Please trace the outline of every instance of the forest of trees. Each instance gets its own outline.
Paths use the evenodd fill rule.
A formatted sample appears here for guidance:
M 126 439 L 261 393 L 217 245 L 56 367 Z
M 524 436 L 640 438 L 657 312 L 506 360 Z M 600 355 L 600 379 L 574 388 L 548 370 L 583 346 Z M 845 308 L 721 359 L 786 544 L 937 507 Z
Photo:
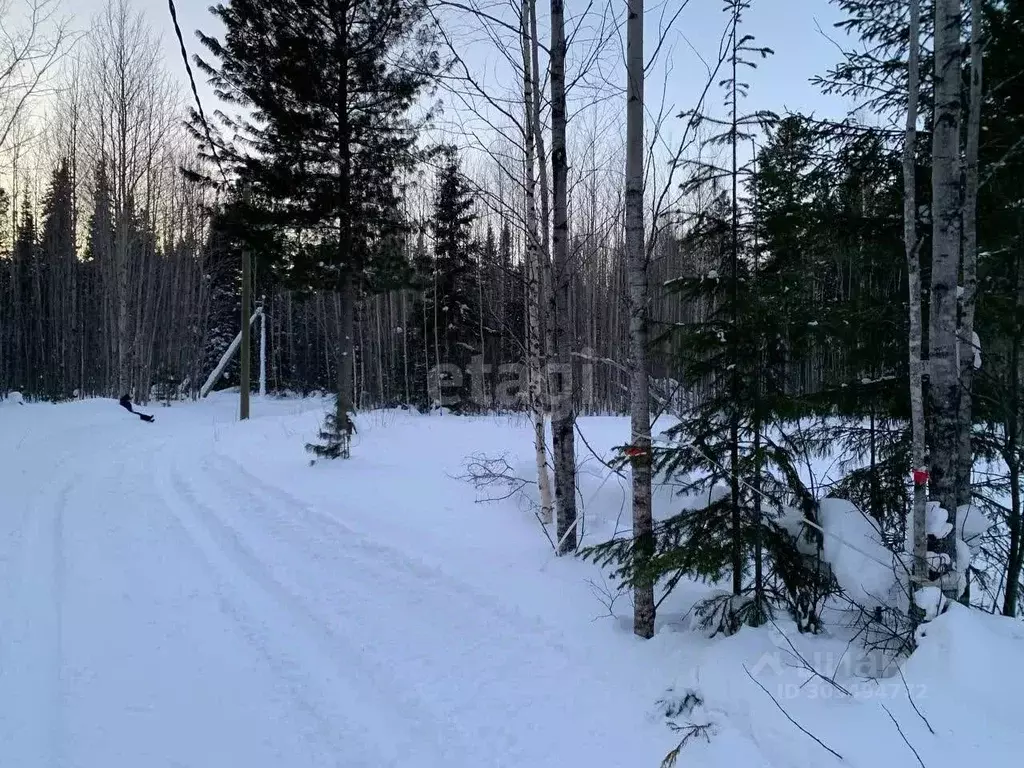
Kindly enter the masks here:
M 321 456 L 345 455 L 354 413 L 386 405 L 463 412 L 518 410 L 534 421 L 541 510 L 560 552 L 576 552 L 574 421 L 578 413 L 632 414 L 621 461 L 633 470 L 635 534 L 584 553 L 610 564 L 636 593 L 637 634 L 653 633 L 653 587 L 686 576 L 731 581 L 731 594 L 702 610 L 726 632 L 786 609 L 813 631 L 830 582 L 798 539 L 820 540 L 814 500 L 825 494 L 851 500 L 874 520 L 895 553 L 914 538 L 908 589 L 938 584 L 948 598 L 1019 616 L 1024 537 L 1020 482 L 1024 461 L 1024 207 L 1018 189 L 1024 166 L 1024 2 L 1017 0 L 832 0 L 852 47 L 808 86 L 857 102 L 844 119 L 746 109 L 745 74 L 785 41 L 755 39 L 744 18 L 754 0 L 724 0 L 722 46 L 692 78 L 707 83 L 699 102 L 666 118 L 643 96 L 647 58 L 667 55 L 657 40 L 644 42 L 642 1 L 607 9 L 522 0 L 516 7 L 411 0 L 227 0 L 212 9 L 225 32 L 184 36 L 195 78 L 208 82 L 222 103 L 195 106 L 191 92 L 175 87 L 153 33 L 129 0 L 114 0 L 81 36 L 59 21 L 56 0 L 4 0 L 0 13 L 27 3 L 47 21 L 18 31 L 0 69 L 0 390 L 40 401 L 129 394 L 138 402 L 194 398 L 240 328 L 242 259 L 251 258 L 253 295 L 265 310 L 268 384 L 271 393 L 335 393 L 337 403 L 314 450 Z M 956 534 L 926 536 L 924 501 L 940 503 L 952 525 L 974 504 L 992 523 L 971 563 L 964 563 Z M 670 476 L 713 499 L 703 514 L 650 520 L 651 476 Z M 840 445 L 849 469 L 833 488 L 809 487 L 798 471 L 808 459 Z M 490 39 L 506 78 L 485 82 L 462 54 L 458 39 Z M 806 524 L 795 538 L 775 514 L 786 505 L 801 508 Z M 678 422 L 652 441 L 651 421 L 668 412 Z M 236 359 L 216 386 L 238 386 Z

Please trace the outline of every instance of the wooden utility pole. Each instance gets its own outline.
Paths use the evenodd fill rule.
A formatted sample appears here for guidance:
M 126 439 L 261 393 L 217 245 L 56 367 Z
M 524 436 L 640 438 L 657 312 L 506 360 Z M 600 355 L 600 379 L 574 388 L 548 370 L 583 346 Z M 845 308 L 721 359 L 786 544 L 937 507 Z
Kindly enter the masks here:
M 248 420 L 250 413 L 250 359 L 251 345 L 250 322 L 251 288 L 251 259 L 248 251 L 243 249 L 242 254 L 241 339 L 240 362 L 240 420 Z

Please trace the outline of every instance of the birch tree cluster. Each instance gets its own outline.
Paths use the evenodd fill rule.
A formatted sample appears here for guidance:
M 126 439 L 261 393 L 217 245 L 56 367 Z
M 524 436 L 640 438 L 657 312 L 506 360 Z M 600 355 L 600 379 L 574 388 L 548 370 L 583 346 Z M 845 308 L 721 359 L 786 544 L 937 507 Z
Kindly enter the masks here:
M 697 616 L 709 629 L 730 633 L 785 610 L 808 632 L 821 628 L 823 606 L 841 591 L 825 563 L 821 497 L 849 499 L 868 517 L 893 559 L 893 590 L 883 612 L 852 608 L 897 653 L 914 648 L 914 628 L 952 600 L 1013 616 L 1020 612 L 1022 518 L 1019 497 L 1019 288 L 1015 256 L 1020 244 L 1019 196 L 1011 191 L 1020 156 L 1020 106 L 1010 82 L 1020 75 L 1020 4 L 1011 2 L 885 2 L 836 0 L 847 19 L 840 24 L 855 42 L 835 67 L 814 80 L 822 90 L 854 100 L 858 108 L 842 121 L 801 114 L 748 113 L 739 107 L 747 90 L 735 67 L 769 54 L 743 25 L 750 2 L 730 2 L 727 68 L 720 80 L 729 114 L 697 118 L 713 128 L 704 140 L 721 154 L 684 160 L 691 184 L 711 192 L 712 203 L 685 219 L 681 244 L 711 256 L 701 268 L 685 271 L 663 286 L 698 311 L 662 334 L 672 345 L 678 378 L 693 397 L 654 451 L 656 468 L 686 493 L 708 500 L 657 523 L 647 549 L 626 538 L 589 547 L 586 552 L 634 587 L 657 583 L 663 594 L 688 577 L 732 587 L 698 606 Z M 814 476 L 813 463 L 824 456 L 840 457 L 838 468 L 826 483 Z M 747 141 L 754 146 L 746 161 L 737 150 Z
M 126 1 L 109 3 L 88 33 L 74 34 L 54 3 L 12 1 L 4 9 L 4 22 L 30 13 L 33 38 L 20 62 L 9 51 L 3 64 L 35 73 L 17 78 L 22 97 L 7 115 L 10 128 L 0 149 L 4 180 L 0 198 L 3 221 L 0 240 L 0 390 L 21 389 L 27 397 L 62 399 L 77 395 L 147 392 L 159 376 L 195 367 L 193 337 L 201 332 L 203 298 L 199 249 L 205 227 L 198 192 L 185 183 L 177 169 L 193 155 L 178 124 L 179 103 L 160 59 L 155 35 Z

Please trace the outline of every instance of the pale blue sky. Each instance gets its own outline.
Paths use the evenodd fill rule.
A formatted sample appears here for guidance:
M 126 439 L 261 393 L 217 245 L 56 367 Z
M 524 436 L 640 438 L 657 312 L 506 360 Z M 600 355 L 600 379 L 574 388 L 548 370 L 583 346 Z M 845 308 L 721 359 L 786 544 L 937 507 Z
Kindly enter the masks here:
M 755 35 L 757 44 L 774 48 L 775 55 L 759 63 L 757 71 L 745 73 L 752 92 L 741 110 L 812 111 L 820 116 L 839 117 L 852 105 L 821 95 L 808 79 L 822 73 L 839 60 L 839 50 L 818 28 L 836 36 L 833 24 L 840 17 L 828 0 L 753 0 L 742 32 Z M 727 18 L 720 0 L 690 0 L 675 23 L 658 62 L 648 76 L 647 103 L 650 120 L 663 104 L 666 115 L 692 108 L 708 77 L 699 55 L 713 61 Z M 474 64 L 489 90 L 515 100 L 518 84 L 491 41 L 480 38 L 472 25 L 455 33 L 460 55 Z M 447 108 L 433 136 L 476 149 L 466 153 L 467 164 L 488 160 L 495 134 L 478 117 L 459 109 L 453 96 L 441 94 Z M 623 133 L 624 96 L 611 96 L 599 112 L 588 111 L 578 129 L 607 138 L 599 163 L 610 172 L 620 167 Z M 186 79 L 166 0 L 132 0 L 160 37 L 169 70 L 184 86 Z M 175 0 L 188 54 L 205 53 L 195 36 L 196 28 L 208 33 L 220 30 L 209 9 L 212 0 Z M 672 15 L 683 0 L 647 0 L 646 20 L 647 56 L 652 55 L 661 19 Z M 680 119 L 666 119 L 658 136 L 658 158 L 651 169 L 664 168 L 663 160 L 675 152 L 685 124 Z M 623 89 L 626 80 L 620 42 L 612 42 L 602 63 L 609 84 Z M 106 0 L 66 0 L 68 9 L 81 17 L 81 24 L 104 7 Z M 510 19 L 508 11 L 521 0 L 472 0 L 492 13 Z M 607 8 L 621 20 L 625 15 L 625 0 L 594 0 L 591 9 Z M 204 109 L 210 113 L 218 104 L 197 72 Z M 723 115 L 721 92 L 712 94 L 706 112 Z M 574 10 L 586 8 L 590 0 L 566 0 L 570 29 Z M 542 31 L 545 25 L 547 1 L 537 0 Z M 578 134 L 575 125 L 570 126 L 570 147 Z M 511 50 L 519 47 L 514 35 L 506 42 Z
M 821 96 L 807 80 L 837 62 L 837 48 L 817 31 L 816 23 L 831 33 L 831 25 L 839 16 L 827 0 L 755 0 L 748 14 L 746 30 L 757 36 L 757 43 L 774 48 L 776 55 L 762 63 L 752 78 L 751 107 L 818 111 L 832 114 L 844 109 L 846 105 Z M 712 56 L 724 21 L 721 0 L 691 0 L 675 26 L 702 53 Z M 135 0 L 136 7 L 143 11 L 155 30 L 162 36 L 164 50 L 172 70 L 185 79 L 166 0 Z M 175 0 L 189 54 L 200 51 L 194 32 L 198 28 L 208 31 L 214 27 L 208 0 Z M 682 103 L 703 78 L 699 70 L 692 76 L 685 76 L 686 69 L 699 63 L 683 41 L 677 39 L 675 63 L 670 85 L 675 101 Z M 68 7 L 78 14 L 88 15 L 102 7 L 105 0 L 71 0 Z M 661 8 L 649 0 L 647 15 L 648 38 L 653 38 Z M 613 12 L 624 14 L 625 2 L 611 2 Z M 661 84 L 652 82 L 647 92 L 660 91 Z M 676 7 L 679 0 L 670 0 L 670 7 Z M 204 100 L 212 97 L 203 89 Z M 569 0 L 570 13 L 576 2 Z

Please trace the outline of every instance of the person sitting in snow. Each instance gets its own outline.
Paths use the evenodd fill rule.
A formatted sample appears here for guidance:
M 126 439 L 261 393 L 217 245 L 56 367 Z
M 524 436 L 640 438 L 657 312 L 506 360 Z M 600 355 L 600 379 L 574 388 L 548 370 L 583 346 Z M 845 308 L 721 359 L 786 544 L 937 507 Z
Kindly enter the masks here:
M 154 421 L 154 416 L 147 414 L 145 414 L 134 411 L 130 395 L 125 393 L 120 399 L 119 404 L 129 412 L 138 416 L 142 421 L 150 422 Z

